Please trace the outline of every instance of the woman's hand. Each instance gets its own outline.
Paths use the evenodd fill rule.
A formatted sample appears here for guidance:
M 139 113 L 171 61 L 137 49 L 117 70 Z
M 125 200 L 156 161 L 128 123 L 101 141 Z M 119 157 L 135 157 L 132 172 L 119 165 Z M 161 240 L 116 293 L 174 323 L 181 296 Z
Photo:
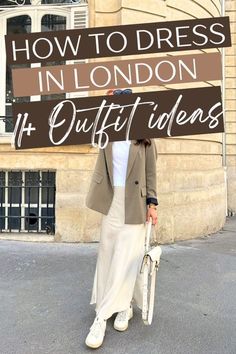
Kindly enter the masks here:
M 151 216 L 152 220 L 152 224 L 155 224 L 153 225 L 157 224 L 157 210 L 153 208 L 148 207 L 146 220 L 148 223 Z

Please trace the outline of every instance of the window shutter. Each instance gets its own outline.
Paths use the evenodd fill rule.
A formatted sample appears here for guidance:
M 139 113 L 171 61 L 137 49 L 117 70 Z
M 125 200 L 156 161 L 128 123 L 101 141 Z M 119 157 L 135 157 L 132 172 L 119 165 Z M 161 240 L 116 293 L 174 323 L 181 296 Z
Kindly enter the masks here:
M 88 26 L 88 7 L 86 6 L 82 7 L 79 7 L 70 9 L 72 10 L 72 18 L 73 28 L 76 29 L 87 28 Z
M 87 28 L 88 26 L 88 6 L 77 6 L 71 8 L 71 29 L 78 29 Z M 83 91 L 79 92 L 70 93 L 67 95 L 71 98 L 76 97 L 83 97 L 88 96 L 88 91 Z M 70 61 L 71 65 L 73 62 L 74 64 L 79 63 L 85 63 L 88 61 L 85 59 L 81 59 L 83 60 L 78 60 Z

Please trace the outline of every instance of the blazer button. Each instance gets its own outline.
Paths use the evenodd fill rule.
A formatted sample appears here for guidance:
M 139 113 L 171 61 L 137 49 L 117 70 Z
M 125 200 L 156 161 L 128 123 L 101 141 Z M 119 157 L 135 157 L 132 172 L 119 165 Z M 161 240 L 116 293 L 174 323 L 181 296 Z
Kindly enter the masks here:
M 139 184 L 139 182 L 137 181 L 135 181 L 135 184 Z

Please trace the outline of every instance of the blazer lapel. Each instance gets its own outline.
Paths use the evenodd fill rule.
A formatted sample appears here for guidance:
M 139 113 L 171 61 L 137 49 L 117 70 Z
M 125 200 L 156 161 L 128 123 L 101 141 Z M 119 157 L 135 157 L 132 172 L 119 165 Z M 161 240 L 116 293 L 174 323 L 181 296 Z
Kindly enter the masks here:
M 139 145 L 135 145 L 136 140 L 131 140 L 131 144 L 130 146 L 128 162 L 126 175 L 126 179 L 127 179 L 129 175 L 133 165 L 136 157 L 139 150 L 140 144 Z
M 108 142 L 108 143 L 105 149 L 104 150 L 106 160 L 108 171 L 109 176 L 111 184 L 112 186 L 113 184 L 113 172 L 112 155 L 112 142 Z
M 131 142 L 129 152 L 128 162 L 126 175 L 126 179 L 128 177 L 134 163 L 136 157 L 139 150 L 140 144 L 139 145 L 135 145 L 136 140 L 131 140 Z M 113 172 L 112 153 L 112 142 L 110 142 L 107 145 L 106 149 L 105 147 L 105 154 L 108 170 L 109 175 L 112 186 L 113 184 Z

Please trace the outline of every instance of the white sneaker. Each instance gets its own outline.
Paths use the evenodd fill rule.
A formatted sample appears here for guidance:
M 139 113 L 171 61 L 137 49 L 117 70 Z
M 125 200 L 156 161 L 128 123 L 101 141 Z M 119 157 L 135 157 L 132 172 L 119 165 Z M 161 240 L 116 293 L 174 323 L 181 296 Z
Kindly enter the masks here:
M 103 343 L 103 339 L 104 339 L 107 321 L 103 319 L 96 316 L 93 323 L 90 328 L 90 330 L 87 336 L 85 341 L 86 345 L 92 348 L 98 348 Z
M 127 309 L 123 311 L 119 312 L 118 313 L 115 319 L 114 324 L 114 328 L 119 331 L 125 331 L 128 327 L 128 322 L 133 316 L 133 308 L 131 304 L 130 307 Z

